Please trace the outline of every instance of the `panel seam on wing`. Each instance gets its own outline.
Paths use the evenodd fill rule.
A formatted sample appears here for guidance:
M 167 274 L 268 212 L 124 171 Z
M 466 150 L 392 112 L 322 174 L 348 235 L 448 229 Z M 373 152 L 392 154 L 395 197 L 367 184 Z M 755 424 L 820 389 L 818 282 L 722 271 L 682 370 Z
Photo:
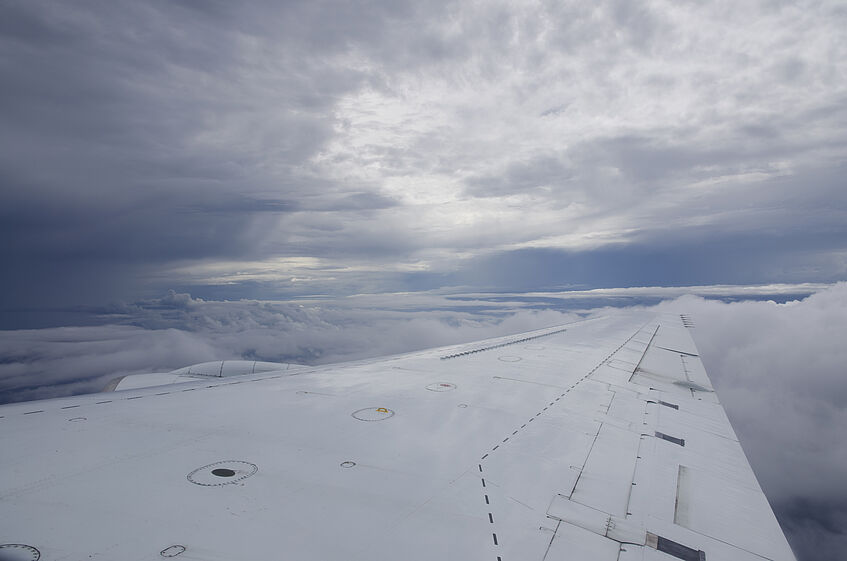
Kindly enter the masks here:
M 478 466 L 489 522 L 492 526 L 492 540 L 495 547 L 499 549 L 501 540 L 498 536 L 494 526 L 495 522 L 491 505 L 490 497 L 487 491 L 487 485 L 484 473 L 483 462 L 494 452 L 506 444 L 522 430 L 526 429 L 528 425 L 558 402 L 569 392 L 591 376 L 594 372 L 607 362 L 634 338 L 648 323 L 638 329 L 622 343 L 604 358 L 592 369 L 558 396 L 547 404 L 524 423 L 482 455 Z M 566 329 L 561 330 L 512 342 L 506 344 L 512 344 L 562 332 Z M 506 343 L 479 350 L 486 350 L 505 346 Z M 502 561 L 502 556 L 497 555 L 496 561 Z M 443 359 L 461 355 L 462 354 L 442 357 Z M 480 351 L 467 351 L 471 353 Z

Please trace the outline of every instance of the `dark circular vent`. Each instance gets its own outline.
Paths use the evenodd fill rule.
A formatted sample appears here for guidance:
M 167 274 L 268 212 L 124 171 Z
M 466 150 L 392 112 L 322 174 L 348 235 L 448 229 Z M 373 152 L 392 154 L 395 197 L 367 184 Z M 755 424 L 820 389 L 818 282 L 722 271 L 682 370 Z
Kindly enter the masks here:
M 187 475 L 187 479 L 192 483 L 203 486 L 220 486 L 239 482 L 253 475 L 258 471 L 258 467 L 254 464 L 248 462 L 233 460 L 228 460 L 207 465 L 196 469 Z

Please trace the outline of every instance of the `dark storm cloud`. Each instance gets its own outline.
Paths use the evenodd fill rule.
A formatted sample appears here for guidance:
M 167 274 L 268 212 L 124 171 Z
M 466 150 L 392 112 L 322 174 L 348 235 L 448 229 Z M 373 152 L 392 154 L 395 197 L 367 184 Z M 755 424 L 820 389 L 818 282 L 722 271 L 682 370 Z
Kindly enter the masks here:
M 321 58 L 385 27 L 384 21 L 365 10 L 335 10 L 310 3 L 288 5 L 267 18 L 255 7 L 242 11 L 216 4 L 11 2 L 3 5 L 1 40 L 5 55 L 0 63 L 4 86 L 0 92 L 3 122 L 0 132 L 0 203 L 4 243 L 0 256 L 37 284 L 40 270 L 60 273 L 74 263 L 107 274 L 111 282 L 131 284 L 125 268 L 161 265 L 177 259 L 255 256 L 276 220 L 262 215 L 308 210 L 330 211 L 384 209 L 394 204 L 390 198 L 373 192 L 351 192 L 325 180 L 291 171 L 317 151 L 331 133 L 331 122 L 324 118 L 336 96 L 361 84 L 362 74 Z M 1 292 L 32 304 L 36 297 L 15 282 L 3 284 Z M 338 30 L 315 44 L 312 30 L 322 27 Z M 384 17 L 403 16 L 388 9 Z M 74 302 L 74 289 L 65 295 Z
M 259 296 L 433 288 L 477 278 L 488 286 L 506 286 L 513 275 L 507 256 L 520 260 L 534 251 L 560 256 L 576 268 L 595 267 L 596 274 L 575 275 L 605 286 L 673 281 L 659 278 L 663 264 L 721 247 L 754 248 L 758 258 L 719 269 L 694 265 L 679 277 L 694 283 L 837 279 L 845 274 L 843 162 L 846 89 L 837 64 L 847 50 L 840 29 L 844 13 L 833 6 L 683 4 L 664 8 L 609 0 L 592 6 L 576 2 L 533 5 L 393 2 L 354 4 L 339 2 L 150 2 L 6 2 L 0 24 L 0 120 L 0 259 L 8 273 L 0 277 L 4 310 L 146 298 L 174 285 L 208 295 Z M 649 271 L 630 258 L 628 272 L 597 264 L 625 247 L 651 262 Z M 572 279 L 552 279 L 567 268 L 554 266 L 542 286 L 568 284 Z M 809 259 L 798 258 L 796 246 L 811 250 Z
M 767 283 L 778 279 L 782 282 L 802 282 L 811 276 L 827 283 L 840 280 L 845 273 L 844 262 L 834 261 L 830 252 L 840 250 L 838 236 L 847 236 L 847 228 L 836 226 L 825 232 L 805 232 L 795 224 L 770 233 L 716 235 L 694 229 L 683 235 L 661 239 L 661 231 L 655 237 L 640 243 L 610 245 L 591 251 L 569 251 L 549 249 L 523 249 L 489 255 L 472 260 L 456 273 L 449 275 L 447 284 L 477 286 L 495 290 L 531 290 L 573 286 L 589 287 L 630 286 L 685 286 L 703 282 L 707 284 L 734 283 Z

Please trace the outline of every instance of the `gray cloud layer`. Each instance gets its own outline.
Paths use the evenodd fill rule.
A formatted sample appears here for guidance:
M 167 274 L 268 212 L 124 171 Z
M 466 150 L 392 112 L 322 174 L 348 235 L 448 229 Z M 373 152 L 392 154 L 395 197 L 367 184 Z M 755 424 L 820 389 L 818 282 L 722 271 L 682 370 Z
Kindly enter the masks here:
M 731 304 L 697 301 L 686 302 L 697 314 L 696 338 L 704 361 L 729 416 L 761 483 L 781 521 L 800 560 L 840 558 L 847 544 L 847 489 L 843 484 L 843 475 L 847 469 L 847 386 L 845 382 L 847 351 L 842 343 L 847 324 L 847 285 L 842 283 L 830 290 L 813 295 L 803 301 L 777 305 L 767 302 L 740 302 Z
M 555 323 L 569 318 L 572 298 L 554 294 L 446 297 L 450 287 L 511 292 L 624 286 L 838 281 L 847 278 L 847 193 L 844 183 L 847 142 L 847 10 L 839 1 L 759 2 L 463 2 L 166 2 L 10 0 L 0 6 L 0 328 L 0 392 L 7 399 L 45 397 L 95 389 L 115 375 L 169 368 L 208 359 L 237 357 L 324 362 L 468 340 Z M 844 331 L 844 288 L 840 285 L 795 305 L 686 300 L 699 319 L 698 343 L 756 469 L 805 559 L 833 558 L 843 551 L 847 513 L 836 475 L 845 468 L 843 358 L 835 335 Z M 76 305 L 141 300 L 140 304 L 111 306 L 95 319 Z M 315 296 L 299 303 L 228 300 Z M 374 296 L 329 303 L 321 297 L 374 292 Z M 383 297 L 386 291 L 435 290 L 428 294 Z M 65 327 L 30 331 L 18 327 L 69 324 Z M 152 299 L 169 287 L 178 291 L 166 299 Z M 585 307 L 597 304 L 596 294 L 585 295 Z
M 295 302 L 205 301 L 173 292 L 164 298 L 100 310 L 99 325 L 2 332 L 0 343 L 0 395 L 4 401 L 49 397 L 98 390 L 117 375 L 168 370 L 200 361 L 231 358 L 318 363 L 370 357 L 524 331 L 571 321 L 577 309 L 603 302 L 625 303 L 676 296 L 684 289 L 647 288 L 569 293 L 440 295 L 433 293 L 387 294 L 344 299 Z M 802 299 L 779 304 L 769 300 L 728 303 L 690 295 L 656 305 L 655 310 L 681 306 L 696 319 L 694 334 L 706 367 L 754 468 L 801 561 L 836 559 L 847 545 L 843 530 L 847 517 L 847 493 L 842 482 L 847 465 L 847 393 L 843 379 L 847 350 L 841 342 L 847 329 L 847 284 L 841 283 Z M 762 295 L 768 299 L 822 288 L 811 286 L 776 286 L 745 289 L 738 287 L 702 287 L 696 290 L 706 295 L 732 299 Z M 610 313 L 606 307 L 593 313 Z
M 270 296 L 431 288 L 453 284 L 515 288 L 503 273 L 543 252 L 553 272 L 531 288 L 575 284 L 609 286 L 655 283 L 687 266 L 685 258 L 713 247 L 735 248 L 732 260 L 686 282 L 832 281 L 846 278 L 847 192 L 843 189 L 847 87 L 842 61 L 847 57 L 847 13 L 838 2 L 762 3 L 579 2 L 531 3 L 380 2 L 357 5 L 338 2 L 53 2 L 5 1 L 0 19 L 0 121 L 0 255 L 5 273 L 0 280 L 0 308 L 55 306 L 144 297 L 177 285 L 208 296 Z M 601 270 L 594 265 L 610 254 L 632 256 L 631 266 Z M 476 276 L 492 258 L 503 264 Z M 583 264 L 597 273 L 573 274 Z

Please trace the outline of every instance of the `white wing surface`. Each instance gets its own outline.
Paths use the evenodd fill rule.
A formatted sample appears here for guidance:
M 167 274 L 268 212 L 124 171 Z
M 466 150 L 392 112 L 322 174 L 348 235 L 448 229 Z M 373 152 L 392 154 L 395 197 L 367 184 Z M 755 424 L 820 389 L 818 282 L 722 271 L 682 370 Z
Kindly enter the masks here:
M 241 560 L 447 560 L 515 561 L 538 560 L 793 560 L 793 555 L 714 392 L 690 336 L 688 319 L 674 314 L 647 322 L 635 312 L 619 312 L 606 317 L 481 343 L 336 366 L 256 373 L 96 395 L 3 406 L 0 414 L 0 559 Z

